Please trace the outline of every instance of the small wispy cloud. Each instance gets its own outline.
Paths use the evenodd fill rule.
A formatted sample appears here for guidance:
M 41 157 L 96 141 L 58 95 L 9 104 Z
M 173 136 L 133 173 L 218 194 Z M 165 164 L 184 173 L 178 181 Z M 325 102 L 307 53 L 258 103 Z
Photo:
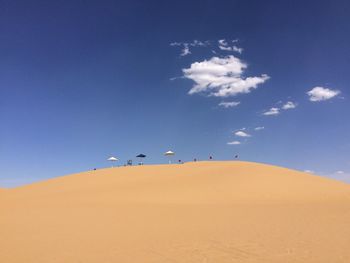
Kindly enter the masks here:
M 309 91 L 307 93 L 308 96 L 310 101 L 315 102 L 323 101 L 331 99 L 335 97 L 341 93 L 339 90 L 334 90 L 327 88 L 317 86 L 319 87 L 315 87 Z
M 225 108 L 229 108 L 238 106 L 240 103 L 241 102 L 233 101 L 229 102 L 223 101 L 224 102 L 220 102 L 218 105 Z
M 342 181 L 349 183 L 350 183 L 350 173 L 342 170 L 339 170 L 331 174 L 327 175 L 329 177 L 333 179 L 339 180 Z
M 227 43 L 225 39 L 221 39 L 219 40 L 218 41 L 219 45 L 226 46 L 227 44 Z
M 240 131 L 236 131 L 234 134 L 239 137 L 251 137 L 251 135 L 241 130 Z
M 285 103 L 282 107 L 283 110 L 287 110 L 296 108 L 297 106 L 297 104 L 291 101 L 289 101 Z
M 218 46 L 220 50 L 228 51 L 232 51 L 237 52 L 241 54 L 243 52 L 243 48 L 241 48 L 235 45 L 229 46 L 228 42 L 224 39 L 220 39 L 222 40 L 218 40 Z M 235 42 L 237 42 L 236 40 Z
M 224 46 L 219 46 L 219 49 L 226 51 L 232 51 L 237 52 L 241 54 L 243 51 L 243 49 L 236 46 L 230 46 L 232 47 L 226 46 L 228 47 Z
M 182 48 L 181 51 L 180 56 L 186 56 L 190 54 L 191 54 L 190 46 L 191 47 L 205 47 L 210 45 L 210 42 L 208 41 L 203 41 L 195 40 L 191 42 L 174 42 L 170 43 L 170 46 L 178 46 Z
M 265 127 L 261 126 L 257 127 L 255 127 L 254 130 L 259 131 L 265 129 Z
M 263 113 L 263 115 L 270 116 L 272 116 L 280 114 L 280 109 L 275 107 L 270 108 L 268 111 L 267 111 Z
M 305 174 L 306 173 L 314 174 L 315 172 L 312 170 L 304 170 Z
M 194 47 L 210 47 L 212 52 L 217 55 L 217 51 L 235 52 L 240 54 L 243 52 L 243 48 L 237 46 L 238 39 L 232 40 L 230 40 L 222 39 L 217 41 L 211 41 L 207 40 L 205 41 L 195 40 L 188 42 L 174 42 L 170 43 L 170 46 L 176 47 L 180 47 L 181 51 L 180 56 L 186 56 L 190 54 L 192 54 L 191 49 Z
M 281 106 L 283 107 L 273 107 L 268 110 L 264 112 L 263 111 L 263 115 L 268 116 L 275 116 L 280 114 L 281 112 L 281 110 L 288 110 L 293 109 L 297 107 L 297 103 L 290 101 L 288 101 Z M 281 103 L 282 103 L 282 101 L 278 102 Z
M 242 143 L 239 141 L 232 141 L 227 143 L 229 145 L 239 145 Z
M 191 54 L 191 52 L 188 46 L 189 45 L 185 45 L 181 51 L 180 57 L 181 56 L 185 56 Z

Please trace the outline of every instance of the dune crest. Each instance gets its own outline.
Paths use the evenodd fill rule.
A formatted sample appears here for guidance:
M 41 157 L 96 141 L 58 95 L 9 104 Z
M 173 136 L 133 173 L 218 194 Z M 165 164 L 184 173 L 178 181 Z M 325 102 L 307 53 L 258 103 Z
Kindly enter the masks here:
M 72 262 L 221 262 L 350 262 L 349 244 L 350 240 L 350 185 L 321 177 L 274 166 L 244 162 L 198 162 L 179 165 L 158 165 L 111 168 L 65 176 L 0 192 L 0 207 L 2 214 L 0 218 L 0 262 L 27 262 L 31 263 Z

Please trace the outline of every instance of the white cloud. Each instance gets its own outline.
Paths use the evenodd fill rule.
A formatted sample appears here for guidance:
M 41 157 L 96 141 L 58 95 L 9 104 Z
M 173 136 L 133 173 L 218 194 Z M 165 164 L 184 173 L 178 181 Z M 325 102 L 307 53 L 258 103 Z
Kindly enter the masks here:
M 284 104 L 283 105 L 281 108 L 277 107 L 273 107 L 268 110 L 264 112 L 263 111 L 263 115 L 270 116 L 278 115 L 280 114 L 282 109 L 285 110 L 293 109 L 297 107 L 297 104 L 293 102 L 289 101 Z M 281 101 L 278 103 L 282 103 Z
M 247 67 L 247 65 L 238 58 L 232 55 L 223 58 L 213 57 L 209 60 L 205 60 L 200 62 L 195 62 L 191 64 L 190 68 L 183 69 L 184 77 L 193 80 L 196 84 L 190 89 L 189 94 L 202 93 L 208 93 L 209 96 L 223 97 L 234 96 L 241 93 L 248 93 L 257 88 L 258 85 L 263 83 L 270 78 L 265 74 L 258 76 L 244 78 L 242 75 Z
M 289 101 L 283 105 L 282 108 L 283 109 L 285 110 L 292 109 L 296 108 L 297 104 L 290 101 Z
M 222 50 L 227 51 L 232 51 L 231 47 L 225 46 L 218 45 L 220 46 L 218 47 Z
M 262 114 L 268 116 L 271 115 L 278 115 L 280 113 L 280 109 L 278 108 L 272 107 L 274 108 L 272 108 Z
M 346 182 L 346 183 L 350 183 L 350 173 L 348 173 L 344 171 L 338 171 L 332 174 L 329 174 L 328 177 L 330 177 L 330 178 Z
M 241 137 L 250 137 L 252 136 L 247 133 L 243 131 L 238 131 L 234 133 L 236 136 Z
M 188 43 L 192 46 L 203 46 L 201 47 L 208 46 L 210 44 L 209 41 L 203 41 L 195 40 L 191 43 Z
M 208 41 L 203 41 L 195 40 L 191 42 L 174 42 L 170 43 L 170 46 L 183 46 L 185 45 L 194 47 L 199 46 L 204 46 L 202 47 L 210 45 L 210 42 Z
M 243 52 L 243 48 L 240 48 L 235 45 L 231 46 L 228 46 L 228 44 L 225 39 L 222 39 L 218 41 L 219 45 L 218 44 L 219 49 L 226 51 L 232 51 L 237 52 L 241 54 Z M 233 41 L 231 42 L 237 42 L 237 40 Z
M 233 47 L 227 46 L 219 46 L 220 49 L 226 51 L 232 51 L 237 52 L 241 54 L 243 52 L 243 48 L 240 48 L 236 46 L 231 46 Z
M 191 47 L 204 47 L 210 45 L 209 41 L 203 41 L 195 40 L 191 42 L 174 42 L 170 43 L 170 46 L 178 46 L 182 47 L 181 51 L 180 56 L 185 56 L 191 54 L 190 46 Z
M 218 41 L 219 45 L 226 46 L 227 46 L 227 43 L 225 39 L 221 39 L 219 40 Z
M 311 170 L 304 170 L 304 172 L 314 174 L 315 172 Z
M 243 48 L 240 48 L 236 46 L 232 46 L 232 51 L 233 51 L 237 52 L 241 54 L 243 52 Z
M 170 43 L 170 46 L 180 46 L 183 44 L 180 42 L 174 42 Z
M 181 56 L 185 56 L 191 54 L 191 52 L 188 46 L 189 45 L 185 45 L 181 51 L 180 57 Z
M 231 102 L 220 102 L 218 105 L 222 107 L 227 108 L 238 106 L 240 103 L 240 102 L 233 101 Z
M 208 40 L 204 41 L 196 40 L 191 41 L 193 42 L 174 42 L 170 43 L 170 46 L 177 47 L 181 47 L 181 51 L 180 56 L 185 56 L 191 54 L 192 54 L 191 49 L 191 48 L 196 47 L 204 47 L 215 46 L 213 42 Z M 218 46 L 220 50 L 235 52 L 242 54 L 241 53 L 243 52 L 243 48 L 241 48 L 234 44 L 231 47 L 225 39 L 222 39 L 218 41 Z M 235 43 L 239 42 L 237 41 L 239 40 L 233 40 L 230 42 Z M 213 53 L 216 54 L 216 51 L 212 50 Z
M 321 87 L 314 87 L 313 89 L 307 92 L 307 93 L 309 96 L 309 100 L 313 102 L 328 100 L 340 94 L 340 91 L 338 90 L 332 90 L 327 88 Z
M 262 126 L 254 128 L 254 130 L 259 131 L 259 130 L 263 130 L 264 128 L 265 127 Z
M 239 145 L 242 143 L 238 141 L 231 141 L 233 142 L 229 142 L 226 144 L 231 145 Z

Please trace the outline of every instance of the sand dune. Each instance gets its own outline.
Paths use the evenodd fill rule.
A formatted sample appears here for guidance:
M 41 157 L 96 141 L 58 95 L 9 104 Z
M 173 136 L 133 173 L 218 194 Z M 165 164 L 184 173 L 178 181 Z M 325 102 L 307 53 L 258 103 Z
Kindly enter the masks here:
M 87 172 L 53 179 L 0 192 L 0 262 L 23 262 L 27 263 L 76 262 L 92 263 L 103 262 L 213 262 L 217 263 L 238 262 L 350 262 L 350 185 L 321 177 L 274 166 L 243 162 L 199 162 L 180 165 L 164 165 L 114 168 Z

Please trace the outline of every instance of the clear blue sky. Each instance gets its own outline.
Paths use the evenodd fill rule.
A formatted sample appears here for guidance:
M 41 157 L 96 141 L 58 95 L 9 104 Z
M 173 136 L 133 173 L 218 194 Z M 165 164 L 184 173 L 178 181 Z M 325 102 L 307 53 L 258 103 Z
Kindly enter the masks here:
M 318 174 L 339 177 L 350 181 L 350 73 L 350 1 L 132 1 L 35 1 L 1 0 L 0 5 L 0 186 L 13 186 L 47 178 L 107 166 L 106 158 L 112 155 L 120 159 L 121 165 L 139 153 L 147 154 L 146 163 L 166 163 L 162 153 L 170 149 L 176 152 L 176 159 L 187 161 L 194 158 L 207 159 L 210 154 L 216 159 L 232 159 L 236 153 L 242 160 L 263 162 L 303 170 L 312 170 Z

